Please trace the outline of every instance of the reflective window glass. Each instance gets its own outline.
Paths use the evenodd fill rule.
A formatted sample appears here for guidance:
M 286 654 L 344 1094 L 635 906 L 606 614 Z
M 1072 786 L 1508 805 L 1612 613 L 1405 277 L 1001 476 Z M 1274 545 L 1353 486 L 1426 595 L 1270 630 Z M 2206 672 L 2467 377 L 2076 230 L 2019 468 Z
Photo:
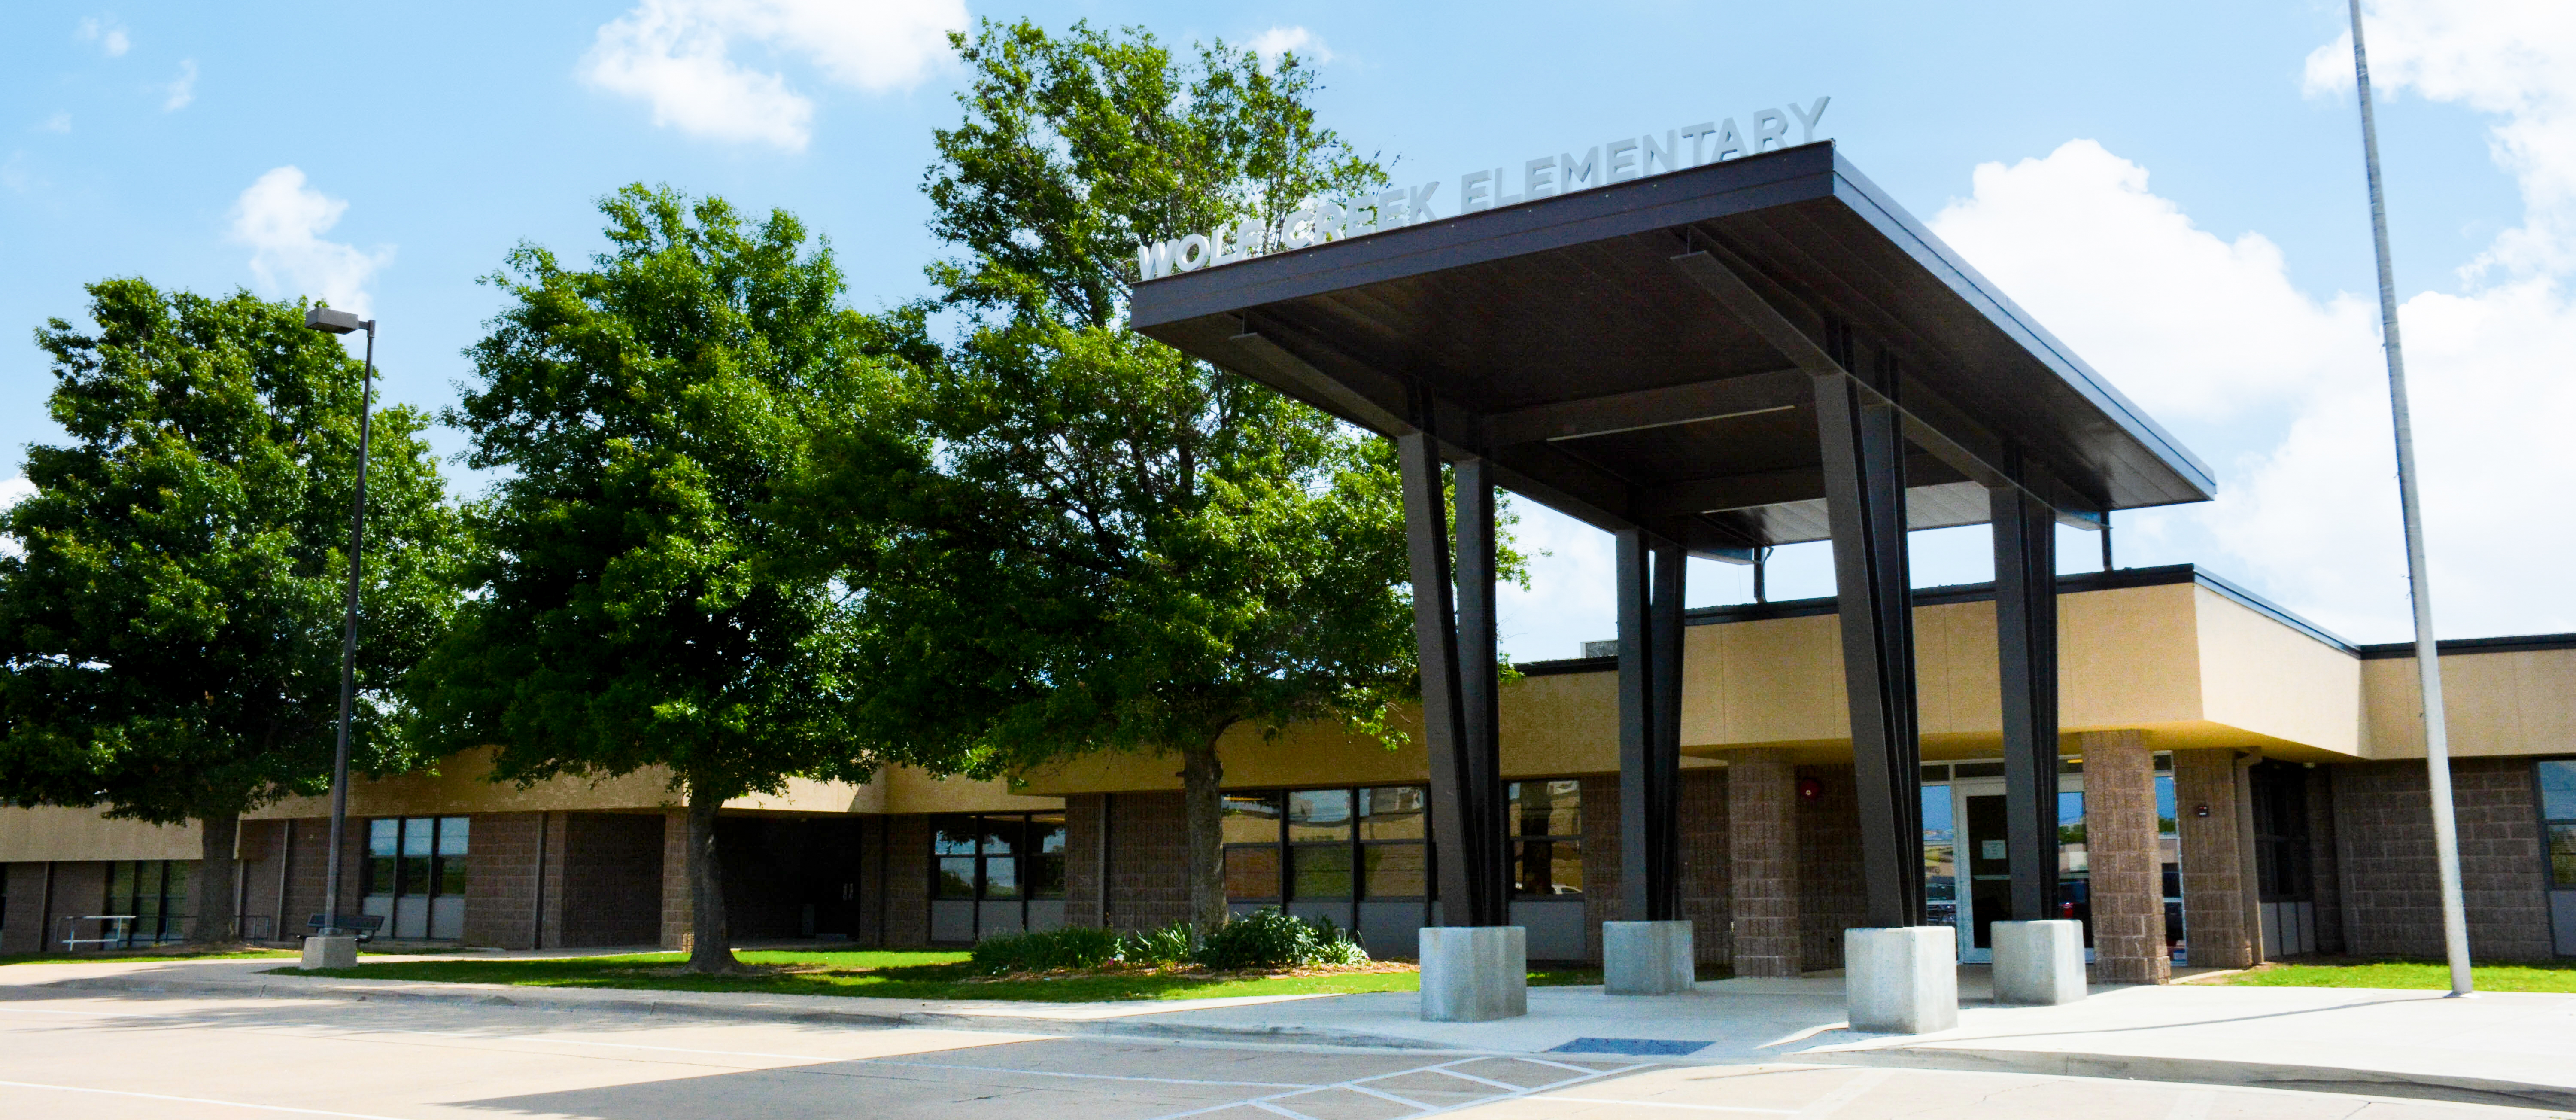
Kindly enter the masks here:
M 1512 835 L 1524 837 L 1554 836 L 1579 837 L 1581 833 L 1580 810 L 1580 783 L 1574 779 L 1510 783 L 1507 787 L 1507 822 Z
M 1225 843 L 1275 843 L 1279 837 L 1279 820 L 1282 814 L 1280 793 L 1275 792 L 1227 794 L 1222 799 L 1221 837 Z
M 1026 838 L 1029 850 L 1040 853 L 1062 853 L 1065 849 L 1066 839 L 1064 817 L 1054 814 L 1042 814 L 1031 817 Z
M 1370 787 L 1360 791 L 1360 838 L 1366 840 L 1423 839 L 1427 833 L 1427 790 L 1420 786 Z
M 1006 857 L 998 858 L 988 857 L 982 862 L 985 877 L 983 897 L 987 899 L 1015 899 L 1020 897 L 1021 884 L 1016 860 Z
M 1345 789 L 1291 791 L 1287 796 L 1288 831 L 1290 841 L 1327 841 L 1346 840 L 1351 836 L 1352 818 L 1352 791 Z
M 1281 887 L 1281 869 L 1277 844 L 1263 845 L 1232 845 L 1225 850 L 1225 875 L 1229 900 L 1266 900 L 1278 898 Z
M 1956 925 L 1956 825 L 1951 787 L 1946 784 L 1924 785 L 1921 792 L 1926 909 L 1928 923 L 1935 925 Z
M 470 818 L 462 817 L 441 818 L 438 824 L 436 850 L 439 856 L 463 856 L 468 854 Z
M 976 827 L 972 817 L 942 817 L 935 820 L 933 830 L 933 855 L 973 855 L 976 851 Z
M 1018 850 L 1022 838 L 1023 824 L 1020 818 L 1013 817 L 981 817 L 982 854 L 989 856 L 1010 854 Z
M 2549 850 L 2553 885 L 2560 888 L 2576 888 L 2576 824 L 2561 824 L 2549 825 Z
M 2178 835 L 2178 805 L 2174 779 L 2168 774 L 2159 774 L 2154 779 L 2159 835 L 2170 837 Z
M 1292 898 L 1299 900 L 1350 898 L 1352 885 L 1351 845 L 1346 844 L 1302 844 L 1292 848 Z
M 2542 796 L 2542 817 L 2553 820 L 2576 820 L 2576 760 L 2550 760 L 2537 763 Z
M 1371 899 L 1418 898 L 1427 893 L 1427 848 L 1420 843 L 1364 844 L 1361 851 L 1365 895 Z
M 1576 897 L 1582 894 L 1582 869 L 1580 843 L 1556 839 L 1552 841 L 1521 841 L 1515 847 L 1513 869 L 1515 894 L 1527 897 Z
M 936 897 L 948 899 L 973 899 L 974 893 L 975 860 L 971 857 L 944 857 L 937 860 Z

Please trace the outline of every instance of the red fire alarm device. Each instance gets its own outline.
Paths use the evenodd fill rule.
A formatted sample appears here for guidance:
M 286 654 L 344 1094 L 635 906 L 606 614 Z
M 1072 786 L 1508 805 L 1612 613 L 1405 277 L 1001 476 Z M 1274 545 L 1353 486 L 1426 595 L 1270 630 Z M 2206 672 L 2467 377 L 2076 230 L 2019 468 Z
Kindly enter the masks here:
M 1798 785 L 1798 792 L 1801 799 L 1807 801 L 1814 801 L 1820 798 L 1822 790 L 1820 781 L 1814 778 L 1800 778 Z

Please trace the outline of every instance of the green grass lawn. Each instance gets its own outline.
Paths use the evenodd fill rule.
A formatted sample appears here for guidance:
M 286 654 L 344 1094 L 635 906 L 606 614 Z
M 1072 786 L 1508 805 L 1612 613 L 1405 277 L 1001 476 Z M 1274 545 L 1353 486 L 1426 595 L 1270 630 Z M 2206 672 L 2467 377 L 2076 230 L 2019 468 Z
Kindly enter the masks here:
M 1145 973 L 978 980 L 967 970 L 967 953 L 920 951 L 841 952 L 741 951 L 736 956 L 747 964 L 795 969 L 726 977 L 671 974 L 685 958 L 677 953 L 538 960 L 472 960 L 374 963 L 349 970 L 276 969 L 304 975 L 538 986 L 854 996 L 933 1000 L 977 999 L 1073 1002 L 1375 992 L 1419 990 L 1416 971 L 1248 977 Z M 1529 976 L 1532 986 L 1600 983 L 1599 972 L 1535 971 Z
M 2447 990 L 2450 986 L 2448 966 L 2440 962 L 2393 960 L 2331 961 L 2268 964 L 2224 978 L 2223 983 L 2250 986 L 2301 986 L 2396 989 Z M 2576 965 L 2484 965 L 2472 967 L 2472 982 L 2479 991 L 2576 993 Z

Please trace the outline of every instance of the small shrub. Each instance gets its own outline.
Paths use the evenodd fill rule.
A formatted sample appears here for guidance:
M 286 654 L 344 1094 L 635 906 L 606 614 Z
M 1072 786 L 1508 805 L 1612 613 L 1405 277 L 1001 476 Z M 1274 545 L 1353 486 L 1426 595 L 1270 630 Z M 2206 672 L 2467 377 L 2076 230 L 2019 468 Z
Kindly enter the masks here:
M 1115 932 L 1095 927 L 1075 926 L 1054 930 L 997 936 L 978 943 L 971 952 L 971 969 L 982 975 L 999 975 L 1011 972 L 1031 972 L 1062 968 L 1094 968 L 1119 958 L 1123 940 Z
M 1196 958 L 1198 946 L 1194 931 L 1187 922 L 1179 922 L 1157 929 L 1128 934 L 1118 940 L 1118 958 L 1129 964 L 1142 966 L 1188 964 Z
M 1197 957 L 1200 963 L 1212 969 L 1235 969 L 1361 963 L 1368 957 L 1350 936 L 1326 919 L 1320 926 L 1286 914 L 1275 908 L 1266 908 L 1235 918 L 1207 937 Z

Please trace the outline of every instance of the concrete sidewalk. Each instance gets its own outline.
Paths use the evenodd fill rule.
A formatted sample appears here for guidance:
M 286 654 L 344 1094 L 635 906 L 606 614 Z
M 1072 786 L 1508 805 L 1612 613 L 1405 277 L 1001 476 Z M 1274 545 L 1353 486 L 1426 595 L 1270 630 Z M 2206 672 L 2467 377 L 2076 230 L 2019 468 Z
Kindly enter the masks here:
M 1963 974 L 1960 1026 L 1923 1036 L 1864 1035 L 1846 1030 L 1840 978 L 1746 979 L 1707 983 L 1696 993 L 1667 997 L 1607 997 L 1597 987 L 1532 989 L 1528 1017 L 1483 1024 L 1424 1023 L 1412 993 L 1068 1004 L 545 988 L 321 978 L 272 973 L 281 960 L 10 965 L 0 969 L 0 998 L 26 998 L 74 989 L 327 999 L 420 1000 L 735 1020 L 764 1020 L 1510 1054 L 1624 1054 L 1692 1064 L 1819 1063 L 2037 1073 L 2322 1090 L 2576 1110 L 2576 995 L 2497 994 L 2452 1001 L 2432 992 L 2219 986 L 2105 987 L 2080 1004 L 2043 1008 L 1993 1007 L 1978 973 Z

